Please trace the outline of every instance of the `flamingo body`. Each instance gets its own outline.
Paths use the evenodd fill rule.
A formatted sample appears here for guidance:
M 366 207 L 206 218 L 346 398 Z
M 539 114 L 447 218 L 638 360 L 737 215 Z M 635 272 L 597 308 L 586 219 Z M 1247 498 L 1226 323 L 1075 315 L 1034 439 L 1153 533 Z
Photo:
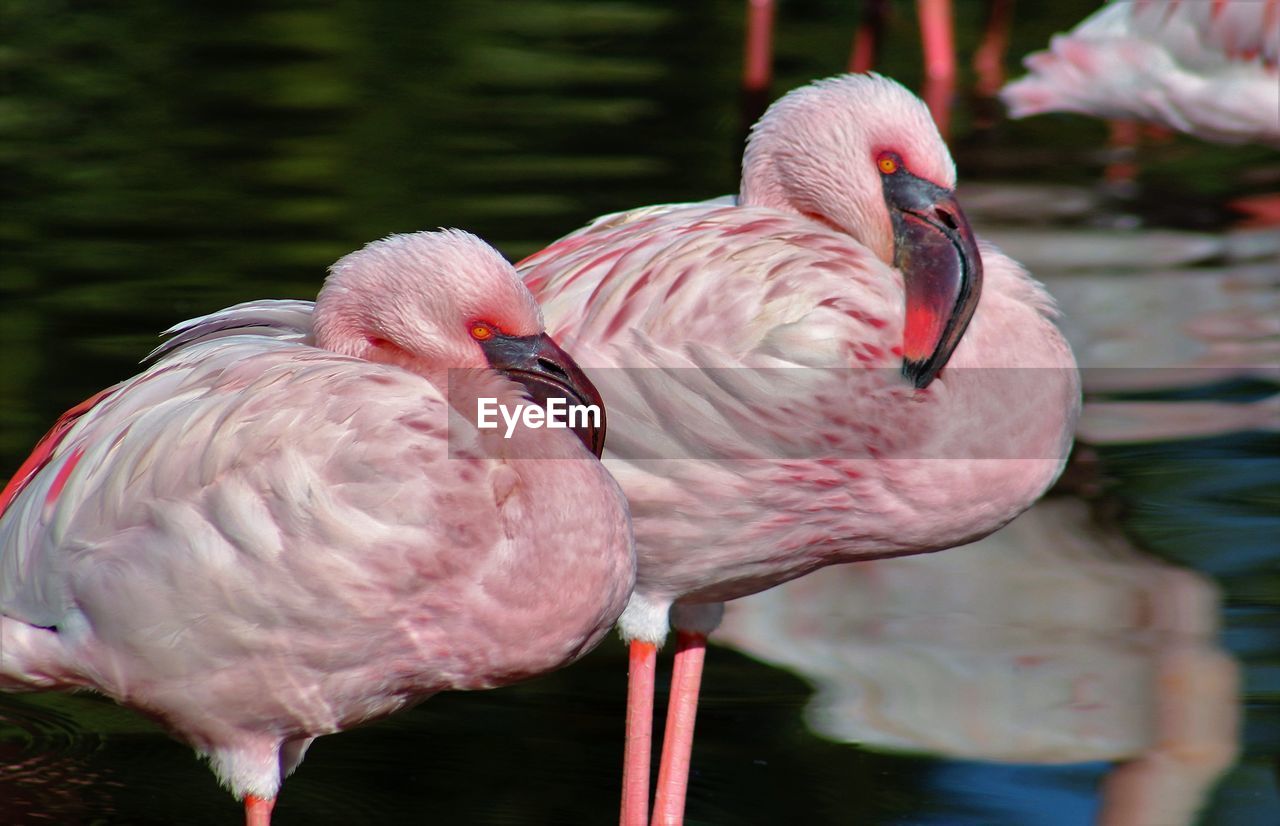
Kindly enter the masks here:
M 1280 147 L 1280 1 L 1244 2 L 1111 2 L 1066 34 L 1054 36 L 1048 51 L 1035 53 L 1024 59 L 1030 74 L 1006 86 L 1001 95 L 1014 118 L 1056 111 L 1074 112 L 1112 119 L 1130 119 L 1155 123 L 1211 141 L 1225 143 L 1257 143 Z
M 465 334 L 470 307 L 528 334 L 540 333 L 538 310 L 505 261 L 479 240 L 461 233 L 424 233 L 383 240 L 338 262 L 314 312 L 309 302 L 252 302 L 184 324 L 150 369 L 112 388 L 43 449 L 44 463 L 15 485 L 0 523 L 0 685 L 6 689 L 91 688 L 153 716 L 207 757 L 218 778 L 256 815 L 316 737 L 391 713 L 441 690 L 495 687 L 563 665 L 591 648 L 615 621 L 630 591 L 634 567 L 625 502 L 612 479 L 571 432 L 527 429 L 506 441 L 477 430 L 458 414 L 473 392 L 518 404 L 523 388 L 487 366 Z M 441 372 L 451 365 L 475 370 L 446 386 Z
M 663 642 L 672 623 L 682 631 L 654 823 L 680 823 L 683 786 L 664 799 L 667 780 L 683 774 L 688 752 L 668 760 L 671 739 L 692 740 L 692 705 L 674 687 L 698 684 L 702 636 L 716 627 L 723 601 L 754 593 L 832 563 L 937 550 L 973 540 L 998 528 L 1034 502 L 1063 468 L 1079 406 L 1078 376 L 1070 349 L 1054 325 L 1052 300 L 1022 268 L 989 245 L 977 245 L 950 196 L 955 168 L 925 106 L 897 83 L 872 75 L 848 75 L 815 83 L 784 96 L 755 125 L 744 158 L 741 194 L 735 199 L 644 208 L 600 218 L 516 266 L 544 308 L 549 328 L 577 351 L 608 400 L 616 431 L 604 458 L 631 503 L 639 563 L 636 589 L 618 627 L 633 644 L 633 675 L 646 673 L 641 653 Z M 630 731 L 624 799 L 643 799 L 648 751 L 632 752 Z M 935 303 L 919 290 L 967 278 L 982 280 L 981 292 Z M 932 349 L 937 372 L 914 373 L 914 350 Z M 646 813 L 624 802 L 624 824 L 640 823 Z M 958 327 L 934 317 L 943 304 Z
M 950 548 L 991 532 L 1027 507 L 1057 477 L 1068 450 L 1078 392 L 1072 356 L 1053 323 L 1052 301 L 1022 269 L 988 245 L 982 249 L 987 278 L 981 305 L 942 378 L 921 392 L 901 378 L 903 276 L 853 239 L 810 219 L 760 207 L 693 204 L 607 217 L 521 263 L 527 284 L 540 297 L 552 332 L 576 348 L 608 401 L 615 428 L 604 458 L 631 501 L 639 561 L 637 589 L 621 626 L 624 638 L 661 643 L 667 631 L 665 609 L 676 602 L 711 603 L 743 597 L 830 563 Z M 1034 402 L 1012 405 L 1009 399 L 1030 395 Z

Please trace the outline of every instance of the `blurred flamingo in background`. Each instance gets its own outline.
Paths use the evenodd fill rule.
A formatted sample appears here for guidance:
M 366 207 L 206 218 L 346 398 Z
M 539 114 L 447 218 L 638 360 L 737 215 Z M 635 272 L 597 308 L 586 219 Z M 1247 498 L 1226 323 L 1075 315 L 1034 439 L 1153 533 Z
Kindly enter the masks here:
M 314 738 L 392 713 L 441 690 L 491 688 L 564 665 L 591 648 L 617 619 L 632 588 L 634 563 L 625 499 L 587 445 L 598 451 L 603 430 L 518 429 L 510 440 L 468 422 L 480 396 L 520 405 L 527 394 L 599 404 L 599 396 L 570 358 L 545 335 L 538 307 L 506 261 L 480 240 L 458 230 L 387 237 L 337 261 L 316 302 L 254 301 L 178 325 L 151 368 L 77 406 L 59 421 L 0 496 L 0 687 L 11 690 L 92 688 L 157 719 L 208 759 L 219 780 L 245 805 L 247 823 L 267 824 L 282 779 L 297 767 Z
M 1031 54 L 1023 61 L 1031 73 L 1007 86 L 1000 94 L 1015 119 L 1053 111 L 1077 112 L 1111 119 L 1111 145 L 1122 150 L 1132 150 L 1140 141 L 1139 123 L 1147 123 L 1146 130 L 1174 129 L 1209 141 L 1231 144 L 1257 143 L 1280 148 L 1280 0 L 1220 0 L 1201 2 L 1139 0 L 1109 3 L 1068 33 L 1053 37 L 1049 51 Z M 1243 223 L 1261 226 L 1280 224 L 1280 196 L 1264 194 L 1235 198 L 1230 205 L 1248 218 Z M 1110 163 L 1106 175 L 1111 182 L 1128 183 L 1136 177 L 1137 167 L 1130 159 Z
M 1079 380 L 1070 350 L 1054 325 L 1052 301 L 1018 264 L 975 239 L 953 195 L 955 167 L 924 103 L 897 83 L 875 75 L 846 75 L 796 89 L 774 104 L 752 131 L 744 157 L 740 196 L 734 199 L 644 208 L 601 218 L 517 265 L 544 308 L 549 330 L 571 343 L 608 400 L 616 428 L 605 461 L 628 495 L 637 534 L 638 586 L 619 625 L 631 648 L 622 822 L 646 822 L 656 648 L 674 625 L 678 642 L 653 822 L 681 823 L 706 635 L 717 625 L 725 601 L 752 594 L 829 564 L 944 549 L 991 532 L 1033 503 L 1064 465 L 1079 404 Z
M 1024 61 L 1030 74 L 1006 86 L 1000 94 L 1014 118 L 1050 112 L 1064 111 L 1154 123 L 1211 141 L 1226 143 L 1257 143 L 1280 147 L 1280 0 L 1217 0 L 1210 2 L 1127 0 L 1109 3 L 1066 34 L 1054 36 L 1048 51 L 1031 54 Z
M 950 108 L 956 85 L 957 70 L 954 37 L 954 14 L 951 0 L 915 0 L 920 30 L 925 74 L 922 96 L 928 105 L 941 134 L 946 137 L 950 130 Z M 773 28 L 776 15 L 776 0 L 748 0 L 747 7 L 743 81 L 745 120 L 749 124 L 764 110 L 772 77 Z M 990 0 L 982 40 L 974 56 L 978 95 L 994 97 L 1003 81 L 1003 56 L 1008 44 L 1014 0 Z M 861 0 L 861 21 L 853 37 L 848 68 L 849 72 L 867 72 L 876 68 L 889 13 L 887 0 Z

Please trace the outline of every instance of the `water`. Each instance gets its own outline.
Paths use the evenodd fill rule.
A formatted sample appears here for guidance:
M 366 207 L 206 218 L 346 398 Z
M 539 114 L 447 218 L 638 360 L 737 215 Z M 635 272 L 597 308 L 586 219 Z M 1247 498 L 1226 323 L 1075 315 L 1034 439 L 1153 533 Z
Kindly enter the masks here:
M 1272 234 L 1227 236 L 1227 197 L 1280 188 L 1276 153 L 1175 140 L 1146 147 L 1133 192 L 1100 189 L 1105 126 L 1084 118 L 1047 118 L 977 130 L 981 109 L 961 95 L 954 142 L 967 206 L 980 228 L 1030 264 L 1062 299 L 1073 340 L 1091 371 L 1090 436 L 1055 497 L 986 545 L 944 555 L 837 569 L 734 606 L 708 664 L 689 807 L 690 823 L 1129 824 L 1143 810 L 1159 823 L 1250 824 L 1280 822 L 1280 578 L 1276 577 L 1280 496 L 1274 406 L 1238 407 L 1276 394 L 1278 288 Z M 343 3 L 328 9 L 226 3 L 202 13 L 155 1 L 100 11 L 16 0 L 5 5 L 0 114 L 0 354 L 0 468 L 12 469 L 61 410 L 132 372 L 164 326 L 244 299 L 313 296 L 328 263 L 375 236 L 443 225 L 471 228 L 517 259 L 596 214 L 645 203 L 709 197 L 734 189 L 742 126 L 736 89 L 742 37 L 740 2 Z M 606 823 L 615 817 L 625 668 L 622 646 L 611 640 L 575 667 L 508 690 L 436 698 L 405 715 L 318 742 L 283 790 L 277 823 Z M 239 808 L 184 747 L 143 718 L 89 695 L 0 695 L 0 823 L 237 823 Z M 840 1 L 787 2 L 780 18 L 777 93 L 843 67 L 857 7 Z M 1011 56 L 1027 52 L 1087 13 L 1092 3 L 1019 4 Z M 891 27 L 885 71 L 916 87 L 921 77 L 908 4 Z M 958 2 L 962 55 L 978 38 L 980 3 Z

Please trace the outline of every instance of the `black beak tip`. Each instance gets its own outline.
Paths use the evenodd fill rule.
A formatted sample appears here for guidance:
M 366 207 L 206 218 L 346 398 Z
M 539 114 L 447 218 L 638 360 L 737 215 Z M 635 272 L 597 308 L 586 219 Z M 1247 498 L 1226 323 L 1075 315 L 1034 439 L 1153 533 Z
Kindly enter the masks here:
M 924 389 L 934 380 L 937 371 L 930 364 L 930 360 L 903 360 L 902 375 L 908 379 L 916 389 Z

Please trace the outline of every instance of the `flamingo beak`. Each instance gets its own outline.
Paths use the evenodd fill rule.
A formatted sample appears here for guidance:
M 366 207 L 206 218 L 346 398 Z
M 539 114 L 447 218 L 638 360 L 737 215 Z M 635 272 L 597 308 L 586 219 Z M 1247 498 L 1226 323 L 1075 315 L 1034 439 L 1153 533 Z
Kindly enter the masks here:
M 546 409 L 551 398 L 564 399 L 567 406 L 582 405 L 598 409 L 598 420 L 594 415 L 570 416 L 567 420 L 574 423 L 573 432 L 598 458 L 602 455 L 606 429 L 606 420 L 604 402 L 598 391 L 572 358 L 546 334 L 532 336 L 507 336 L 498 334 L 480 344 L 491 367 L 524 386 L 531 401 Z
M 952 192 L 901 169 L 882 176 L 885 196 L 893 223 L 895 246 L 894 265 L 903 272 L 906 296 L 902 373 L 918 388 L 926 388 L 943 368 L 964 334 L 979 300 L 982 283 L 982 261 L 972 229 Z

